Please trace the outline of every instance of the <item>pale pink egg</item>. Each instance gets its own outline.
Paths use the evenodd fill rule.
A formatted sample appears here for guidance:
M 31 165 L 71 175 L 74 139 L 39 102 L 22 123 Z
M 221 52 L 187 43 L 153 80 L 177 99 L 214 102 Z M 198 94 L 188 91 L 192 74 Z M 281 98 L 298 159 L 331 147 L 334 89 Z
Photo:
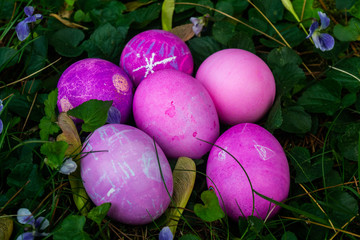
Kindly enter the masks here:
M 193 158 L 200 158 L 210 150 L 211 145 L 200 140 L 204 140 L 213 143 L 219 135 L 219 122 L 215 107 L 208 93 L 201 83 L 189 75 L 179 71 L 171 69 L 164 69 L 156 72 L 144 79 L 138 87 L 134 95 L 133 110 L 134 117 L 137 127 L 144 131 L 156 140 L 168 157 L 175 158 L 182 156 Z
M 252 194 L 251 185 L 255 191 L 263 195 L 280 202 L 285 200 L 288 195 L 290 184 L 290 176 L 288 162 L 282 147 L 275 137 L 265 129 L 253 123 L 242 123 L 232 127 L 223 133 L 214 144 L 220 147 L 213 146 L 211 150 L 208 159 L 206 173 L 208 177 L 207 181 L 208 187 L 214 189 L 218 197 L 220 204 L 223 209 L 232 219 L 236 220 L 240 217 L 247 217 L 251 215 L 264 219 L 268 216 L 272 218 L 281 208 L 257 195 L 256 193 Z
M 171 168 L 163 152 L 157 144 L 156 149 L 152 138 L 142 131 L 134 127 L 121 124 L 109 124 L 101 127 L 93 132 L 84 144 L 85 148 L 83 152 L 85 155 L 81 160 L 81 175 L 86 191 L 93 202 L 97 206 L 107 202 L 112 203 L 108 215 L 112 218 L 123 223 L 136 225 L 149 223 L 161 216 L 168 207 L 173 190 L 173 181 Z
M 161 30 L 150 30 L 139 33 L 135 36 L 127 43 L 122 52 L 120 60 L 120 65 L 128 74 L 133 81 L 135 86 L 138 86 L 141 81 L 146 77 L 158 70 L 171 68 L 184 72 L 188 74 L 192 74 L 193 68 L 193 59 L 190 51 L 186 44 L 176 35 L 167 31 Z
M 275 81 L 272 72 L 263 60 L 251 52 L 239 49 L 226 49 L 217 52 L 208 57 L 200 66 L 195 77 L 205 86 L 212 98 L 216 107 L 220 120 L 227 124 L 233 125 L 244 122 L 255 122 L 265 115 L 274 102 L 276 90 Z
M 125 72 L 117 65 L 105 60 L 93 58 L 88 58 L 76 62 L 69 66 L 62 74 L 57 84 L 58 92 L 58 98 L 57 105 L 60 112 L 65 112 L 89 100 L 94 99 L 106 101 L 113 101 L 113 106 L 119 111 L 121 123 L 125 123 L 128 119 L 131 113 L 133 94 L 133 84 Z

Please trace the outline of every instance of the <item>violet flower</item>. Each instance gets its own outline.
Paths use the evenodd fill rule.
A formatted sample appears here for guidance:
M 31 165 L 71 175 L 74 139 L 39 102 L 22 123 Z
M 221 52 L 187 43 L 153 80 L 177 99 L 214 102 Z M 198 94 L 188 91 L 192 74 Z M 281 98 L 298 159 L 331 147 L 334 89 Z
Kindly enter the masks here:
M 326 51 L 330 50 L 334 47 L 335 41 L 333 37 L 329 34 L 325 33 L 321 33 L 320 31 L 325 29 L 329 26 L 330 22 L 330 20 L 325 13 L 323 13 L 319 11 L 318 13 L 320 18 L 321 25 L 319 26 L 318 20 L 314 19 L 312 24 L 310 27 L 309 32 L 310 32 L 308 36 L 306 37 L 307 39 L 311 37 L 314 43 L 316 48 L 318 48 L 322 51 Z
M 66 175 L 70 175 L 71 173 L 75 172 L 76 168 L 77 170 L 77 164 L 71 159 L 73 158 L 68 158 L 62 165 L 59 171 L 61 173 Z
M 17 34 L 18 39 L 21 41 L 25 40 L 29 35 L 30 33 L 30 29 L 28 25 L 30 23 L 35 22 L 38 20 L 43 18 L 41 14 L 37 14 L 33 15 L 34 11 L 34 7 L 30 6 L 26 6 L 24 9 L 24 11 L 27 16 L 24 20 L 18 23 L 15 29 Z
M 169 227 L 167 225 L 165 228 L 164 226 L 160 232 L 159 236 L 159 240 L 173 240 L 173 235 Z
M 200 36 L 200 34 L 203 29 L 203 27 L 207 25 L 207 20 L 210 16 L 211 15 L 207 14 L 203 16 L 198 18 L 194 17 L 191 17 L 190 20 L 193 24 L 192 29 L 196 36 Z
M 116 123 L 120 123 L 121 119 L 121 113 L 116 107 L 112 106 L 111 106 L 108 112 L 107 122 L 106 120 L 106 122 L 110 124 Z
M 38 217 L 36 220 L 28 209 L 26 208 L 20 208 L 17 213 L 17 219 L 19 223 L 26 225 L 31 225 L 31 230 L 33 231 L 28 231 L 23 233 L 18 236 L 16 240 L 34 240 L 35 237 L 40 237 L 45 236 L 49 235 L 47 234 L 49 233 L 39 232 L 44 230 L 49 226 L 49 222 L 46 218 L 42 217 Z M 24 229 L 29 230 L 27 227 Z

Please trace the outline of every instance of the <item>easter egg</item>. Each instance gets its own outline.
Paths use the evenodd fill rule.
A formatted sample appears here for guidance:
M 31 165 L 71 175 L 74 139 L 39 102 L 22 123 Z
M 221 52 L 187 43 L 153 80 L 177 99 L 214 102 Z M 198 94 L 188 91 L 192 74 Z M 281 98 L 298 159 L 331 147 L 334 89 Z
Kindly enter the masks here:
M 133 81 L 136 87 L 146 77 L 158 70 L 171 68 L 184 72 L 188 74 L 192 74 L 193 68 L 193 59 L 190 51 L 186 44 L 176 35 L 167 31 L 161 30 L 150 30 L 139 33 L 135 36 L 127 43 L 122 52 L 120 60 L 120 65 L 127 73 Z
M 69 66 L 62 74 L 57 84 L 58 92 L 58 98 L 57 105 L 60 112 L 65 112 L 89 100 L 94 99 L 105 101 L 113 101 L 112 105 L 117 114 L 120 115 L 120 122 L 125 123 L 128 119 L 131 113 L 133 94 L 133 84 L 125 72 L 117 65 L 105 60 L 93 58 L 88 58 L 76 62 Z
M 205 86 L 212 98 L 216 107 L 220 120 L 224 123 L 232 125 L 245 122 L 255 122 L 265 115 L 274 102 L 276 90 L 275 81 L 271 71 L 264 61 L 254 54 L 245 50 L 237 49 L 226 49 L 217 52 L 209 56 L 200 66 L 195 77 Z
M 275 137 L 265 129 L 253 123 L 242 123 L 232 127 L 223 133 L 214 144 L 219 147 L 213 146 L 210 152 L 206 168 L 206 173 L 208 177 L 207 182 L 208 187 L 214 190 L 218 197 L 220 205 L 223 209 L 232 219 L 236 220 L 240 217 L 247 217 L 253 214 L 256 217 L 264 219 L 268 216 L 272 217 L 279 211 L 280 207 L 252 192 L 252 188 L 257 192 L 267 197 L 280 202 L 286 199 L 288 195 L 290 183 L 290 174 L 287 159 L 282 147 Z
M 135 225 L 142 224 L 146 224 L 159 217 L 168 207 L 173 190 L 173 181 L 171 169 L 166 157 L 160 147 L 156 143 L 156 149 L 152 138 L 142 131 L 132 126 L 121 124 L 107 124 L 95 130 L 86 141 L 84 145 L 86 154 L 81 160 L 81 175 L 85 189 L 91 199 L 97 206 L 107 202 L 112 203 L 108 215 L 112 218 L 122 223 Z M 159 164 L 162 167 L 160 172 Z
M 202 140 L 213 143 L 219 135 L 219 122 L 215 107 L 208 93 L 201 83 L 189 75 L 173 69 L 164 69 L 156 72 L 144 79 L 140 84 L 134 94 L 133 110 L 134 118 L 137 127 L 147 133 L 156 140 L 168 157 L 173 158 L 177 158 L 181 156 L 192 158 L 200 158 L 211 149 L 211 144 L 201 141 Z

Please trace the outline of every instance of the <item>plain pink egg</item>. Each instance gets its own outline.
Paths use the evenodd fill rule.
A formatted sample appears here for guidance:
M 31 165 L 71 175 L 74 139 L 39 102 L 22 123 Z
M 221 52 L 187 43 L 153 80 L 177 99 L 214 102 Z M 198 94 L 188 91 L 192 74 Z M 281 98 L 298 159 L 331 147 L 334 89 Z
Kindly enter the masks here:
M 76 62 L 69 66 L 62 74 L 57 85 L 58 91 L 58 98 L 57 105 L 60 112 L 65 112 L 89 100 L 94 99 L 105 101 L 113 101 L 113 106 L 119 111 L 120 115 L 121 123 L 125 123 L 128 119 L 131 113 L 133 94 L 133 84 L 125 72 L 117 65 L 102 59 L 92 58 L 88 58 Z
M 179 71 L 171 69 L 157 71 L 142 81 L 135 92 L 133 106 L 133 111 L 134 117 L 137 127 L 147 133 L 156 140 L 168 157 L 173 158 L 177 158 L 183 156 L 191 158 L 200 158 L 211 149 L 211 145 L 199 140 L 200 139 L 213 143 L 219 135 L 219 122 L 215 107 L 208 93 L 201 83 L 189 75 Z
M 274 102 L 276 90 L 275 81 L 271 71 L 264 61 L 254 54 L 245 50 L 237 49 L 226 49 L 217 52 L 208 57 L 200 66 L 197 72 L 196 77 L 205 87 L 210 94 L 215 104 L 220 120 L 227 124 L 233 125 L 244 122 L 255 122 L 265 115 Z
M 148 30 L 140 33 L 135 36 L 127 43 L 122 52 L 120 60 L 120 65 L 128 74 L 133 81 L 134 85 L 138 86 L 141 81 L 148 76 L 158 70 L 171 68 L 184 72 L 188 74 L 192 74 L 193 68 L 193 59 L 190 51 L 185 42 L 173 33 L 162 30 L 154 29 L 152 30 Z
M 240 217 L 247 217 L 253 214 L 257 217 L 264 219 L 268 216 L 272 217 L 279 211 L 279 207 L 264 199 L 254 193 L 255 205 L 253 205 L 253 196 L 249 181 L 244 171 L 239 164 L 240 163 L 247 173 L 254 190 L 265 196 L 280 202 L 286 199 L 288 195 L 290 184 L 290 176 L 288 162 L 282 147 L 275 137 L 265 129 L 253 123 L 242 123 L 232 127 L 223 133 L 214 144 L 221 148 L 214 146 L 211 150 L 208 159 L 206 173 L 208 177 L 207 182 L 209 188 L 212 187 L 218 196 L 220 204 L 223 209 L 232 219 L 236 220 Z M 239 163 L 232 157 L 228 153 L 234 156 L 239 162 Z M 254 213 L 252 207 L 255 206 Z
M 173 181 L 171 168 L 161 148 L 156 144 L 157 155 L 153 139 L 140 130 L 131 126 L 120 124 L 109 124 L 101 127 L 94 131 L 84 144 L 85 149 L 82 153 L 87 153 L 81 160 L 81 175 L 85 189 L 91 199 L 97 206 L 107 202 L 112 203 L 108 215 L 112 218 L 123 223 L 136 225 L 149 223 L 161 216 L 168 207 L 173 190 Z M 161 174 L 162 174 L 165 182 L 163 182 Z M 161 167 L 160 173 L 159 163 Z

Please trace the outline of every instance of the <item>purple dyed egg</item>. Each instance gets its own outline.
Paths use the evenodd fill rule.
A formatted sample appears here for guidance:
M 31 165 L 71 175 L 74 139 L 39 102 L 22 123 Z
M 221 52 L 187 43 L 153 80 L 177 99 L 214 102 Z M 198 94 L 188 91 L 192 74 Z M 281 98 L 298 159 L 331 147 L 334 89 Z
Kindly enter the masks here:
M 133 111 L 134 117 L 137 127 L 147 133 L 156 140 L 168 157 L 175 158 L 183 156 L 193 158 L 200 158 L 211 149 L 211 144 L 198 140 L 201 139 L 213 143 L 219 135 L 219 119 L 214 105 L 209 94 L 199 81 L 187 74 L 173 69 L 164 69 L 156 72 L 142 81 L 135 92 L 133 106 Z
M 60 78 L 57 86 L 58 90 L 58 98 L 57 105 L 60 112 L 65 112 L 89 100 L 94 99 L 106 101 L 111 100 L 113 101 L 113 106 L 119 111 L 112 111 L 119 115 L 116 119 L 120 119 L 120 123 L 125 123 L 128 119 L 131 113 L 133 94 L 133 84 L 125 72 L 117 65 L 105 60 L 93 58 L 88 58 L 75 62 L 64 71 Z
M 225 151 L 215 146 L 211 149 L 208 159 L 206 173 L 209 178 L 207 182 L 209 188 L 212 187 L 218 196 L 220 204 L 223 209 L 232 219 L 236 220 L 240 217 L 247 217 L 254 213 L 254 216 L 264 219 L 268 216 L 272 217 L 279 211 L 279 207 L 264 199 L 254 193 L 255 201 L 255 208 L 253 213 L 253 196 L 249 181 L 244 171 L 236 160 L 227 153 L 228 152 L 234 156 L 240 163 L 248 175 L 252 185 L 253 189 L 263 195 L 280 202 L 286 199 L 288 195 L 290 184 L 290 177 L 289 168 L 286 156 L 281 145 L 273 135 L 263 128 L 255 124 L 249 123 L 242 123 L 232 127 L 223 133 L 214 144 L 226 150 Z
M 161 30 L 148 30 L 133 37 L 125 46 L 121 55 L 120 61 L 120 65 L 127 73 L 133 81 L 136 87 L 146 77 L 158 70 L 172 68 L 184 72 L 188 74 L 192 74 L 193 68 L 193 59 L 190 51 L 186 44 L 177 36 L 167 31 Z
M 122 223 L 136 225 L 149 223 L 162 215 L 167 208 L 170 202 L 170 196 L 173 191 L 173 181 L 171 168 L 163 152 L 160 147 L 156 144 L 157 154 L 153 139 L 140 130 L 131 126 L 120 124 L 107 124 L 95 130 L 91 136 L 86 140 L 84 152 L 88 153 L 81 160 L 81 175 L 85 189 L 91 199 L 97 206 L 107 202 L 112 203 L 108 215 L 112 218 Z M 163 175 L 164 181 L 163 183 L 161 174 Z M 161 167 L 160 173 L 159 163 Z

